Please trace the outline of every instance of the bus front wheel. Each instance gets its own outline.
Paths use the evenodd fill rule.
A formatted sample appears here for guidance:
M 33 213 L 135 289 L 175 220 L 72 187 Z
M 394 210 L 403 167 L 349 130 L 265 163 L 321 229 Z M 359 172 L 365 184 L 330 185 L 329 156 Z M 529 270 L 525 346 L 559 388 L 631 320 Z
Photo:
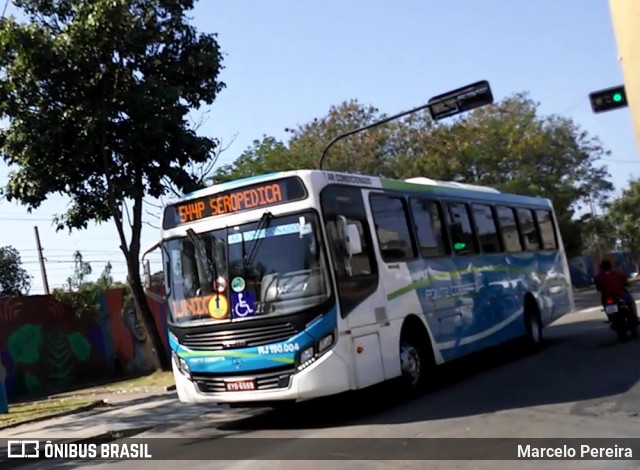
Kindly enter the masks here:
M 401 379 L 405 390 L 411 394 L 419 393 L 425 390 L 428 372 L 431 368 L 429 358 L 425 347 L 418 339 L 413 336 L 402 337 L 400 345 L 400 355 Z

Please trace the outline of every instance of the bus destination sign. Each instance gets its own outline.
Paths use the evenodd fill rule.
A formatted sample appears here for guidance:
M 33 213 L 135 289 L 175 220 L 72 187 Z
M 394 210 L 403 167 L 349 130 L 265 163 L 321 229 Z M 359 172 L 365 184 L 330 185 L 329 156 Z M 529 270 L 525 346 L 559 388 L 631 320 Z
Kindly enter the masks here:
M 184 224 L 201 220 L 212 217 L 255 209 L 264 208 L 278 204 L 300 200 L 304 199 L 307 195 L 306 191 L 302 182 L 298 177 L 287 177 L 279 180 L 275 180 L 229 190 L 171 205 L 164 210 L 163 229 L 170 229 Z

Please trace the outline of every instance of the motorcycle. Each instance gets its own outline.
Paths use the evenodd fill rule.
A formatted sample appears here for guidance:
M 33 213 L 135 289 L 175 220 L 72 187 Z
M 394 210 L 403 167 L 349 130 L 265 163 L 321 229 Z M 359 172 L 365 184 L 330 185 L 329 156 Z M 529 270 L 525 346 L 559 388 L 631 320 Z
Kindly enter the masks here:
M 627 340 L 627 332 L 630 332 L 633 337 L 638 337 L 638 333 L 637 329 L 638 325 L 634 314 L 622 297 L 607 296 L 604 300 L 604 304 L 603 306 L 611 327 L 616 333 L 620 341 Z

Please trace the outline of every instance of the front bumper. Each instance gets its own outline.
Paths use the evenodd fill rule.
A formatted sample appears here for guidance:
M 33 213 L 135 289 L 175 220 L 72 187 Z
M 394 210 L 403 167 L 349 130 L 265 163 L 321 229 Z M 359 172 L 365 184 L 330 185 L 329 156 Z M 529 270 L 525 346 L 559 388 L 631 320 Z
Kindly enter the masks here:
M 176 390 L 180 401 L 187 403 L 216 404 L 251 402 L 286 401 L 300 401 L 332 395 L 350 390 L 350 379 L 347 365 L 341 357 L 333 350 L 323 355 L 315 362 L 301 371 L 280 371 L 268 372 L 257 371 L 255 376 L 258 383 L 269 388 L 250 391 L 219 391 L 225 377 L 204 378 L 207 383 L 206 387 L 198 386 L 193 379 L 198 380 L 203 380 L 203 374 L 196 374 L 192 377 L 186 377 L 172 360 L 173 371 L 176 384 Z M 294 372 L 288 379 L 284 377 Z M 229 376 L 228 378 L 238 378 Z

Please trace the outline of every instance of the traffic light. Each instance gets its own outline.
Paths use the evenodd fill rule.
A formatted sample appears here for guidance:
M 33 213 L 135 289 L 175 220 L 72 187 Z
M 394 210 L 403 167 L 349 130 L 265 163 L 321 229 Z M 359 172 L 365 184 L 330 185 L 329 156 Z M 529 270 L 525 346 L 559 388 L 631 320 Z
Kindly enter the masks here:
M 488 81 L 484 80 L 442 94 L 431 98 L 428 103 L 431 117 L 436 121 L 493 103 L 493 95 Z
M 594 113 L 598 113 L 610 111 L 628 106 L 627 98 L 624 85 L 617 86 L 596 91 L 589 94 L 592 109 Z

